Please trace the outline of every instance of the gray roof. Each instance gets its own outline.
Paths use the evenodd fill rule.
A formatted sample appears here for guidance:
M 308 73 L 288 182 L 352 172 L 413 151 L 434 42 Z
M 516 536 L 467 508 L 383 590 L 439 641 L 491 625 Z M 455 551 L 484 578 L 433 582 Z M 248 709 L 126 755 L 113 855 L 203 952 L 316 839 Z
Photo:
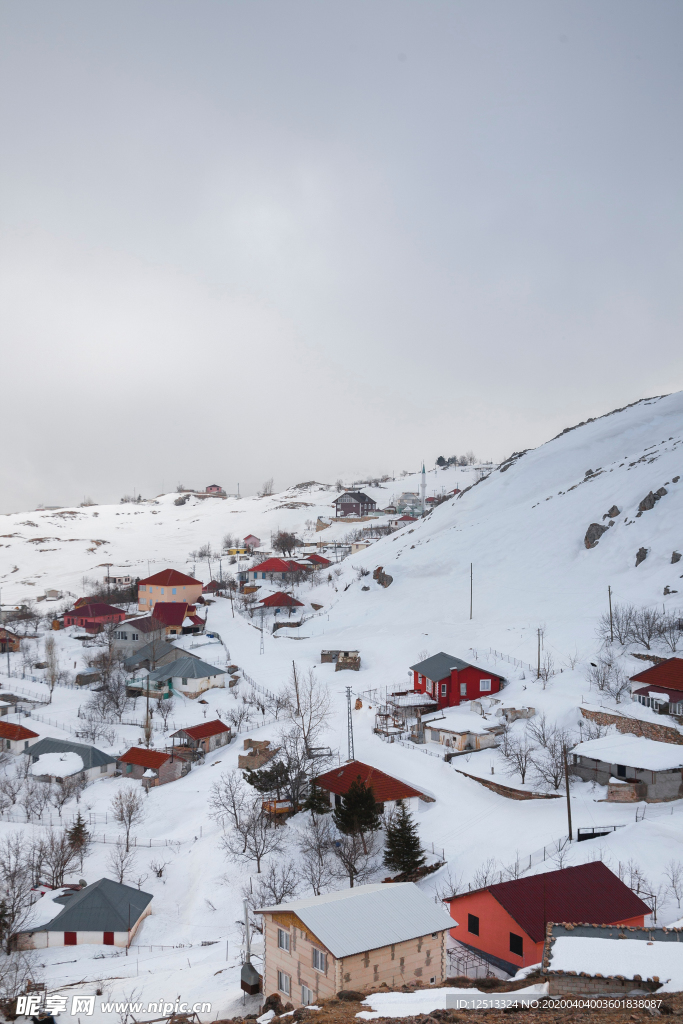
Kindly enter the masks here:
M 489 672 L 489 669 L 483 669 L 454 656 L 441 652 L 409 667 L 411 671 L 415 671 L 434 681 L 438 681 L 449 676 L 452 668 L 460 671 L 469 667 L 477 668 L 481 671 Z M 490 673 L 499 678 L 504 678 L 498 673 Z
M 121 932 L 132 928 L 153 898 L 152 894 L 116 882 L 105 877 L 81 890 L 74 895 L 66 898 L 66 904 L 63 910 L 49 922 L 29 930 L 34 931 L 87 931 L 102 932 L 106 931 Z M 61 903 L 65 898 L 59 898 Z
M 46 737 L 39 740 L 24 752 L 35 759 L 44 754 L 52 753 L 73 752 L 79 755 L 83 761 L 84 769 L 90 769 L 97 766 L 106 765 L 116 761 L 116 757 L 105 753 L 93 746 L 56 738 Z
M 150 681 L 161 681 L 171 678 L 206 678 L 225 674 L 225 670 L 208 664 L 200 659 L 190 655 L 186 655 L 173 662 L 149 673 Z
M 354 502 L 362 504 L 370 504 L 368 503 L 376 504 L 376 502 L 366 494 L 364 492 L 352 491 L 346 491 L 333 501 L 337 503 L 341 502 L 342 498 L 348 496 L 352 497 Z
M 125 667 L 134 667 L 142 662 L 146 660 L 157 661 L 170 654 L 178 654 L 177 649 L 170 644 L 163 640 L 159 639 L 147 644 L 140 648 L 124 660 Z
M 336 959 L 452 928 L 456 923 L 442 904 L 436 904 L 412 882 L 386 884 L 382 883 L 360 886 L 319 896 L 261 908 L 256 913 L 293 912 L 332 954 Z

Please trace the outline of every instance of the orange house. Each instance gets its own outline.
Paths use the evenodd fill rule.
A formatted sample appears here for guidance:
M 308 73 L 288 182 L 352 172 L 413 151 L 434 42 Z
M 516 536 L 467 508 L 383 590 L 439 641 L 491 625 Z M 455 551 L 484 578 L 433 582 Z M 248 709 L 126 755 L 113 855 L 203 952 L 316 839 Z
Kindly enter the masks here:
M 138 605 L 140 611 L 151 612 L 157 601 L 167 603 L 181 602 L 193 606 L 202 595 L 202 583 L 196 579 L 172 569 L 166 569 L 138 582 Z
M 543 873 L 496 884 L 449 898 L 450 914 L 458 923 L 451 931 L 452 937 L 503 971 L 512 974 L 521 968 L 541 962 L 547 923 L 583 923 L 642 927 L 650 908 L 601 862 L 597 861 L 555 871 Z

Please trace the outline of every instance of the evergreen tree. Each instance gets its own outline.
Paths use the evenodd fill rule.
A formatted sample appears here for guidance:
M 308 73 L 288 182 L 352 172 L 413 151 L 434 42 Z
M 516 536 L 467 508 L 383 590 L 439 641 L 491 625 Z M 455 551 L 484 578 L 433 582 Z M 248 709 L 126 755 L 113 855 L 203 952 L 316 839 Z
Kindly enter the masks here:
M 386 841 L 384 855 L 384 863 L 391 870 L 401 873 L 414 871 L 425 863 L 425 857 L 422 851 L 416 824 L 404 804 L 400 803 L 395 814 L 386 829 Z
M 78 853 L 81 865 L 81 871 L 83 868 L 83 860 L 91 841 L 91 837 L 84 820 L 79 809 L 76 819 L 71 827 L 66 830 L 66 836 L 70 846 Z
M 303 804 L 303 809 L 311 812 L 315 815 L 320 815 L 328 813 L 332 810 L 328 796 L 319 787 L 312 783 L 307 796 Z
M 334 809 L 334 818 L 336 826 L 341 833 L 347 835 L 359 835 L 363 843 L 364 852 L 367 852 L 364 837 L 365 833 L 377 831 L 381 828 L 381 821 L 373 791 L 371 786 L 366 786 L 359 776 L 351 784 L 348 791 L 342 798 L 342 805 Z
M 245 781 L 259 792 L 265 795 L 275 794 L 276 799 L 280 801 L 282 789 L 287 789 L 289 778 L 286 766 L 279 760 L 266 767 L 255 770 L 245 770 L 244 775 Z

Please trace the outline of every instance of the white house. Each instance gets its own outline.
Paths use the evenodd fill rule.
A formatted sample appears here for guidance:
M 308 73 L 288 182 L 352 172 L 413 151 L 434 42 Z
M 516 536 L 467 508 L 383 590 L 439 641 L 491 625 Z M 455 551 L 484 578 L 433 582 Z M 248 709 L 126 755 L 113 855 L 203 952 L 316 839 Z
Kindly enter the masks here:
M 180 657 L 175 661 L 149 673 L 149 685 L 161 683 L 167 692 L 172 689 L 178 693 L 190 698 L 195 698 L 208 689 L 218 687 L 225 687 L 225 670 L 212 666 L 198 658 L 187 655 Z
M 47 893 L 33 905 L 27 925 L 17 935 L 18 949 L 37 949 L 88 944 L 108 945 L 126 947 L 134 936 L 144 918 L 150 914 L 153 896 L 139 889 L 120 884 L 105 877 L 78 891 L 63 888 Z

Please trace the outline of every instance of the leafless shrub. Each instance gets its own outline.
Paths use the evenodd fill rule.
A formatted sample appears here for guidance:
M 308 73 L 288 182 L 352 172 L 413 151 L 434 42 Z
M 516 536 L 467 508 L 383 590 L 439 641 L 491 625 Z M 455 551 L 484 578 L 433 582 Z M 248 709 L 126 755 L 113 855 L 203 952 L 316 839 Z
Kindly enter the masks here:
M 36 859 L 41 871 L 46 877 L 46 881 L 55 887 L 63 885 L 65 874 L 77 865 L 80 859 L 78 850 L 74 848 L 65 832 L 59 832 L 55 829 L 48 829 L 46 835 L 39 841 Z
M 233 861 L 256 862 L 257 873 L 260 874 L 262 861 L 269 854 L 281 851 L 283 842 L 281 831 L 262 810 L 262 797 L 258 795 L 244 801 L 238 821 L 220 838 L 221 846 L 228 857 Z
M 683 896 L 683 864 L 679 861 L 672 860 L 667 863 L 664 874 L 667 882 L 667 891 L 672 898 L 676 899 L 677 905 L 680 909 Z
M 363 834 L 338 834 L 331 850 L 337 863 L 336 875 L 340 880 L 348 878 L 351 888 L 357 882 L 362 883 L 372 876 L 377 870 L 380 862 L 379 857 L 382 851 L 383 839 L 380 832 L 370 832 Z
M 542 748 L 536 750 L 532 755 L 532 764 L 536 780 L 557 791 L 564 782 L 564 753 L 567 748 L 574 745 L 567 732 L 555 729 Z
M 119 838 L 111 850 L 107 862 L 107 866 L 118 883 L 123 884 L 127 878 L 129 878 L 133 869 L 135 857 L 135 850 L 130 850 L 123 838 Z
M 5 951 L 9 955 L 12 951 L 15 935 L 26 921 L 31 907 L 31 887 L 33 883 L 34 871 L 33 863 L 34 853 L 32 843 L 25 838 L 23 832 L 15 832 L 4 837 L 0 842 L 0 887 L 2 891 L 2 906 L 3 912 L 0 916 L 0 932 Z
M 472 886 L 476 889 L 484 888 L 498 880 L 501 870 L 498 861 L 494 858 L 490 858 L 478 868 L 474 875 Z
M 165 870 L 170 861 L 161 859 L 155 859 L 150 862 L 150 869 L 152 870 L 156 877 L 161 878 L 163 877 Z
M 114 820 L 123 827 L 125 834 L 125 848 L 128 853 L 130 846 L 130 835 L 132 828 L 143 820 L 144 814 L 144 799 L 140 790 L 136 788 L 129 787 L 118 791 L 111 802 L 110 807 Z
M 274 479 L 271 477 L 263 483 L 259 495 L 262 497 L 267 496 L 271 496 L 273 492 Z
M 298 847 L 302 857 L 301 863 L 302 873 L 315 895 L 319 895 L 331 886 L 335 876 L 331 855 L 336 834 L 334 824 L 327 815 L 311 815 L 303 830 L 299 832 Z
M 219 780 L 212 784 L 209 795 L 209 816 L 224 828 L 230 827 L 237 828 L 241 818 L 247 795 L 246 787 L 241 774 L 236 770 L 222 773 Z
M 445 872 L 439 876 L 439 880 L 435 888 L 435 893 L 439 901 L 443 901 L 453 897 L 464 891 L 463 877 L 452 872 L 449 865 Z
M 548 682 L 556 673 L 553 656 L 550 652 L 546 651 L 543 656 L 540 667 L 540 677 L 543 683 L 543 689 L 545 689 Z
M 168 722 L 175 710 L 175 701 L 173 697 L 162 699 L 158 702 L 157 712 L 162 720 L 165 732 L 168 728 Z
M 280 864 L 270 864 L 266 870 L 257 881 L 256 885 L 245 885 L 242 889 L 242 898 L 247 900 L 252 911 L 259 907 L 270 905 L 276 905 L 296 898 L 300 891 L 301 879 L 299 866 L 290 861 Z
M 506 740 L 505 749 L 501 745 L 501 751 L 506 767 L 506 772 L 511 775 L 519 774 L 523 785 L 525 782 L 527 773 L 532 765 L 533 761 L 533 754 L 536 749 L 525 732 L 521 737 L 509 735 Z

